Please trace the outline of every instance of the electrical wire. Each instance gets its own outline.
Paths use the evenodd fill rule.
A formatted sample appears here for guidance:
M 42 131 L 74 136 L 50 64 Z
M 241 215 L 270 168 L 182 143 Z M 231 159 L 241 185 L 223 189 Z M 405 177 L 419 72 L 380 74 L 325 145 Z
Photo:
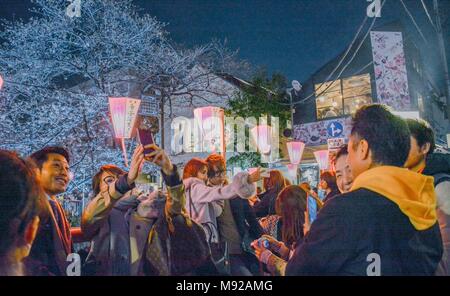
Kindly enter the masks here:
M 425 44 L 429 44 L 422 31 L 415 20 L 414 16 L 411 13 L 407 7 L 403 0 L 400 0 L 400 1 L 408 15 L 411 19 L 416 28 L 424 41 L 425 41 Z
M 291 103 L 293 104 L 287 103 L 278 103 L 279 105 L 288 106 L 292 106 L 300 104 L 302 104 L 308 100 L 315 97 L 319 97 L 327 91 L 337 80 L 341 78 L 341 76 L 354 59 L 367 38 L 375 24 L 376 20 L 376 18 L 375 17 L 365 35 L 359 44 L 353 55 L 349 61 L 346 64 L 335 79 L 330 83 L 327 81 L 329 78 L 322 83 L 319 87 L 318 89 L 319 89 L 326 83 L 329 83 L 329 84 L 324 90 L 318 94 L 314 92 L 305 98 L 297 102 Z M 384 0 L 381 5 L 380 9 L 383 7 L 387 0 Z M 363 69 L 369 66 L 370 65 L 366 65 Z M 358 72 L 360 71 L 362 70 L 358 70 Z
M 438 32 L 437 28 L 433 21 L 432 20 L 431 16 L 430 15 L 426 5 L 424 1 L 425 0 L 421 0 L 422 5 L 429 20 L 435 31 Z

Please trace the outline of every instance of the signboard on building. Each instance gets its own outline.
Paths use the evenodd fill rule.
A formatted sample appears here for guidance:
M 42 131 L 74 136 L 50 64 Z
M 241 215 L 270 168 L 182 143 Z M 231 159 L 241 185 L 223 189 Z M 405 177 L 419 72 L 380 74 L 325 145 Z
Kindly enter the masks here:
M 343 125 L 338 121 L 332 121 L 332 122 L 328 124 L 327 128 L 328 136 L 333 138 L 341 136 L 343 133 Z
M 303 124 L 294 126 L 294 139 L 301 141 L 310 146 L 326 145 L 328 139 L 335 138 L 348 138 L 351 130 L 351 117 L 341 118 L 321 121 Z
M 371 31 L 371 37 L 373 58 L 378 102 L 385 104 L 391 107 L 396 111 L 403 111 L 410 110 L 411 101 L 408 86 L 408 81 L 404 50 L 403 45 L 402 32 L 385 32 Z
M 330 153 L 333 151 L 338 151 L 341 147 L 345 145 L 345 138 L 332 138 L 327 140 L 328 144 L 328 149 Z

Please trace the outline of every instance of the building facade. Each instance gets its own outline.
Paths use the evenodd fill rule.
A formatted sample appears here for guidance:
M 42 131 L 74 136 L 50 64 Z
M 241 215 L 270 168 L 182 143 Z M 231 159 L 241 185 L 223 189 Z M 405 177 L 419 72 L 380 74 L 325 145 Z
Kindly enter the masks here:
M 294 116 L 294 138 L 306 143 L 308 147 L 303 158 L 306 163 L 314 161 L 313 151 L 327 149 L 329 139 L 343 138 L 347 139 L 350 132 L 350 117 L 360 106 L 370 103 L 382 103 L 388 105 L 402 117 L 419 117 L 429 122 L 435 131 L 438 145 L 447 146 L 447 135 L 450 131 L 450 123 L 445 102 L 444 90 L 437 87 L 437 83 L 430 78 L 429 71 L 423 62 L 418 48 L 411 38 L 407 34 L 400 23 L 395 22 L 390 24 L 381 26 L 371 31 L 369 36 L 364 40 L 358 40 L 345 58 L 343 53 L 327 63 L 304 82 L 302 91 L 296 102 L 304 101 L 296 104 Z M 362 46 L 357 51 L 358 43 Z

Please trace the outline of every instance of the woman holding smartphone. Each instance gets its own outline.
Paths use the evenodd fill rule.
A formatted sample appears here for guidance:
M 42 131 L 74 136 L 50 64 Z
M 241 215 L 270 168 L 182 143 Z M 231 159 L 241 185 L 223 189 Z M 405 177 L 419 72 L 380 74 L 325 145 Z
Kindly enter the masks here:
M 211 260 L 209 250 L 203 230 L 189 219 L 184 209 L 185 197 L 181 179 L 176 168 L 162 149 L 153 144 L 145 147 L 153 151 L 144 156 L 144 148 L 141 144 L 135 149 L 132 159 L 129 172 L 127 173 L 114 166 L 103 166 L 93 179 L 93 189 L 97 194 L 85 209 L 82 219 L 82 234 L 92 240 L 91 249 L 84 271 L 85 275 L 173 275 L 196 274 L 201 275 L 214 274 L 215 270 Z M 134 188 L 144 157 L 160 167 L 168 192 L 167 196 L 155 192 L 149 195 L 139 195 Z M 171 258 L 170 262 L 163 258 Z M 184 247 L 184 251 L 179 249 Z

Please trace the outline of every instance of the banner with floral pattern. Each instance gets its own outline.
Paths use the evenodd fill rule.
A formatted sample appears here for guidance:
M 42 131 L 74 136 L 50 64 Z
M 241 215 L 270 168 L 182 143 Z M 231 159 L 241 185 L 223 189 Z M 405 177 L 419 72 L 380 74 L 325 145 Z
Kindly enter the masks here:
M 403 111 L 410 110 L 411 104 L 408 86 L 408 82 L 404 51 L 403 46 L 402 32 L 383 32 L 373 31 L 371 34 L 372 49 L 378 102 L 390 106 L 396 111 Z
M 306 145 L 313 146 L 323 145 L 327 144 L 327 140 L 333 138 L 344 138 L 348 139 L 348 137 L 351 131 L 351 117 L 345 118 L 340 118 L 329 120 L 325 120 L 297 125 L 294 126 L 294 139 L 304 142 Z M 334 128 L 333 134 L 330 134 L 330 127 Z

